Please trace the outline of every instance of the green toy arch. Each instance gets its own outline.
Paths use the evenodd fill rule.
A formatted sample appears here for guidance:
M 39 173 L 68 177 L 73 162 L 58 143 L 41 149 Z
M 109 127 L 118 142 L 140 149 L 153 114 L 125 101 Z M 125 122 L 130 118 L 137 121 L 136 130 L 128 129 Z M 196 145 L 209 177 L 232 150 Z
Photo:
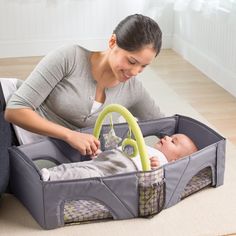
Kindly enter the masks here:
M 94 129 L 94 137 L 99 138 L 100 133 L 103 121 L 107 114 L 112 112 L 116 112 L 120 114 L 124 117 L 132 131 L 136 140 L 141 160 L 143 171 L 147 171 L 151 169 L 150 167 L 150 163 L 148 155 L 146 150 L 146 146 L 143 137 L 142 133 L 138 124 L 133 115 L 124 107 L 118 104 L 111 104 L 107 106 L 106 106 L 99 115 L 96 121 Z

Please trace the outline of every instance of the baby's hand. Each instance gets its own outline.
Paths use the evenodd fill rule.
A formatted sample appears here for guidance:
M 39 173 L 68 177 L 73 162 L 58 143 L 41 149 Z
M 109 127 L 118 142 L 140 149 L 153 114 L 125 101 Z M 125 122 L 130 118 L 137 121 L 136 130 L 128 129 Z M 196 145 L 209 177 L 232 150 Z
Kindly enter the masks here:
M 157 169 L 160 165 L 160 163 L 157 157 L 156 156 L 152 156 L 151 158 L 150 156 L 150 161 L 151 169 Z

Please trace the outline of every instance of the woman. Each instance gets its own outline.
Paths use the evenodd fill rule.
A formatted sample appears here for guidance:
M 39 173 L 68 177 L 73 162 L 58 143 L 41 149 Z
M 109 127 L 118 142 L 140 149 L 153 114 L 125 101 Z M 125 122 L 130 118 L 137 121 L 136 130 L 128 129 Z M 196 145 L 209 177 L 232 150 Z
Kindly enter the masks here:
M 93 126 L 99 113 L 104 106 L 111 103 L 119 103 L 127 108 L 140 120 L 159 118 L 163 116 L 153 100 L 135 77 L 138 74 L 160 53 L 162 33 L 157 23 L 148 17 L 136 14 L 127 17 L 118 24 L 113 33 L 109 41 L 109 47 L 106 51 L 98 52 L 92 52 L 77 45 L 63 47 L 51 53 L 41 60 L 29 77 L 12 96 L 7 105 L 5 116 L 6 120 L 31 132 L 64 140 L 73 147 L 77 149 L 84 155 L 90 155 L 95 153 L 99 147 L 99 141 L 93 135 L 81 133 L 75 130 L 82 127 Z

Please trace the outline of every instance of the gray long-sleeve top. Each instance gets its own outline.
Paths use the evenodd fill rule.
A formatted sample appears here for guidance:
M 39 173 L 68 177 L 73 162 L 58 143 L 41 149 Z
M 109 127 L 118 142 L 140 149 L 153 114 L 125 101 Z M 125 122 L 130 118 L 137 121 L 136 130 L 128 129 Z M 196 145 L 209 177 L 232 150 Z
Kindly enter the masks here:
M 47 119 L 56 123 L 72 129 L 76 129 L 84 127 L 93 126 L 99 113 L 104 106 L 113 103 L 118 103 L 129 109 L 132 114 L 140 120 L 145 120 L 163 117 L 159 108 L 142 85 L 140 81 L 135 78 L 133 78 L 112 88 L 107 88 L 105 91 L 106 99 L 102 107 L 90 115 L 91 108 L 94 101 L 96 90 L 96 82 L 92 76 L 90 58 L 91 52 L 77 45 L 68 45 L 60 48 L 44 57 L 26 80 L 12 96 L 7 105 L 7 108 L 31 108 Z

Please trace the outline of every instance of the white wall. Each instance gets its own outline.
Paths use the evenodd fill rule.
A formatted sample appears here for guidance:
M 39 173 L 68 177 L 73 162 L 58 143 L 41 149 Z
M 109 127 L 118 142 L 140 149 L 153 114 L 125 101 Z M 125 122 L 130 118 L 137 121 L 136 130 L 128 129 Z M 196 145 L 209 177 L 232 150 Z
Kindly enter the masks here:
M 173 7 L 172 0 L 0 0 L 0 58 L 9 57 L 16 57 L 44 55 L 57 47 L 66 43 L 76 42 L 92 50 L 101 50 L 107 48 L 107 41 L 117 23 L 127 15 L 135 13 L 142 13 L 151 17 L 158 22 L 163 32 L 163 48 L 172 48 L 175 50 L 205 74 L 231 93 L 236 97 L 236 24 L 230 24 L 224 16 L 216 18 L 206 17 L 200 12 L 190 10 L 186 11 L 174 12 Z
M 84 46 L 93 50 L 104 49 L 107 47 L 107 40 L 111 34 L 114 28 L 120 20 L 130 14 L 137 13 L 144 13 L 158 20 L 164 33 L 164 47 L 170 47 L 172 41 L 173 21 L 173 11 L 168 7 L 162 7 L 163 14 L 157 16 L 156 14 L 158 7 L 156 0 L 65 0 L 0 0 L 0 58 L 9 57 L 18 57 L 44 55 L 49 51 L 63 44 L 67 43 L 76 42 Z
M 210 78 L 213 80 L 236 97 L 236 22 L 233 22 L 224 12 L 210 15 L 205 15 L 200 12 L 190 10 L 188 11 L 175 12 L 173 43 L 173 49 L 183 56 L 187 60 Z

